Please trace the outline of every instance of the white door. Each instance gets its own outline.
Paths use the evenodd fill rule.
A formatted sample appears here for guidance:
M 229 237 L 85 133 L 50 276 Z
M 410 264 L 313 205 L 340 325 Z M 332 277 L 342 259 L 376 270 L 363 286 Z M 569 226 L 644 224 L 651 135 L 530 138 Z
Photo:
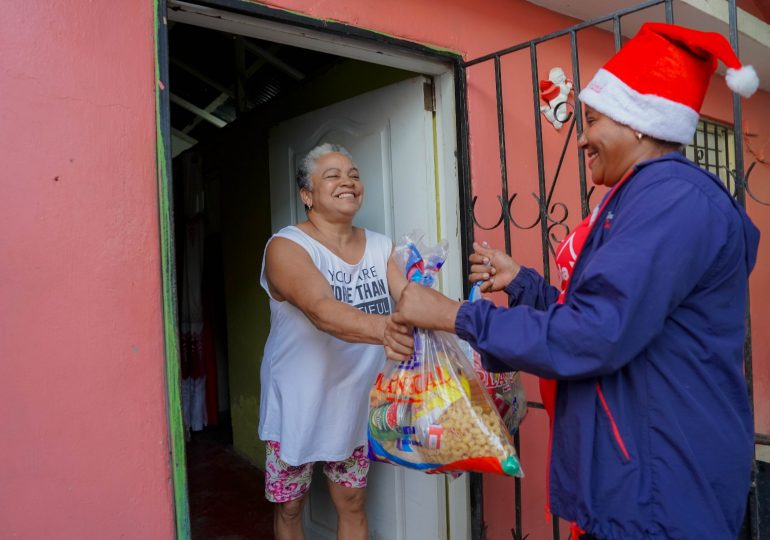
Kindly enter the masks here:
M 439 202 L 448 199 L 437 192 L 437 177 L 434 162 L 434 113 L 425 110 L 424 84 L 430 80 L 420 76 L 333 105 L 290 120 L 275 127 L 270 133 L 270 193 L 273 231 L 304 219 L 304 209 L 298 196 L 294 176 L 299 158 L 321 142 L 339 143 L 350 150 L 359 168 L 365 188 L 364 204 L 356 219 L 356 224 L 386 234 L 395 240 L 404 233 L 419 229 L 426 233 L 426 239 L 435 241 L 441 225 Z M 381 463 L 373 463 L 369 475 L 367 510 L 371 538 L 379 540 L 447 539 L 447 481 L 443 475 L 429 475 Z M 322 472 L 317 468 L 305 515 L 305 531 L 308 539 L 335 539 L 336 517 Z M 453 218 L 458 208 L 450 208 L 444 212 Z M 452 248 L 459 254 L 459 242 L 455 241 Z M 451 204 L 456 205 L 456 199 L 450 196 Z M 456 191 L 456 180 L 450 183 Z

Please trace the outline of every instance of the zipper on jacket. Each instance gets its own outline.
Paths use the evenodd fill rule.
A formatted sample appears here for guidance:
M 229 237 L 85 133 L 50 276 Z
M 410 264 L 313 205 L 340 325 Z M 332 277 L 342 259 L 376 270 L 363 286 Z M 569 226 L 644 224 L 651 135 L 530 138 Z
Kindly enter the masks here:
M 614 438 L 620 449 L 626 461 L 630 461 L 630 456 L 628 451 L 616 424 L 613 416 L 609 408 L 599 383 L 597 381 L 596 386 L 596 390 L 602 404 L 602 406 L 610 422 Z

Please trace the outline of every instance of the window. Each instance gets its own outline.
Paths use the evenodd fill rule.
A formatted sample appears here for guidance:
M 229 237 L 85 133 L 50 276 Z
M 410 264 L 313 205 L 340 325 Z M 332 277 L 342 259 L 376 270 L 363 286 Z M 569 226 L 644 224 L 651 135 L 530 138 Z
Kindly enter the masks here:
M 687 158 L 703 168 L 718 176 L 733 196 L 735 192 L 734 172 L 735 168 L 735 148 L 734 131 L 730 126 L 701 119 L 698 123 L 693 143 L 685 147 L 684 152 Z

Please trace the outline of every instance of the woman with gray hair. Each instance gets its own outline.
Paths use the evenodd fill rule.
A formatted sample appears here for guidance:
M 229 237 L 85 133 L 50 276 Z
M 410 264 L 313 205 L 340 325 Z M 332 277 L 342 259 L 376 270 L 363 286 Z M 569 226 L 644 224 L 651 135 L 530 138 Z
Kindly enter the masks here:
M 398 299 L 406 281 L 391 258 L 393 246 L 388 237 L 353 225 L 353 220 L 363 202 L 364 186 L 351 154 L 342 146 L 325 143 L 311 150 L 301 163 L 297 175 L 297 186 L 308 216 L 304 222 L 281 229 L 266 245 L 260 282 L 270 298 L 271 325 L 261 368 L 260 438 L 267 443 L 265 482 L 266 498 L 275 504 L 274 528 L 277 540 L 303 538 L 301 512 L 309 490 L 314 462 L 323 462 L 331 496 L 338 514 L 338 538 L 367 539 L 368 529 L 364 507 L 366 478 L 369 466 L 367 447 L 368 392 L 384 361 L 382 344 L 393 358 L 408 359 L 411 351 L 385 341 L 385 328 L 392 323 L 390 297 Z

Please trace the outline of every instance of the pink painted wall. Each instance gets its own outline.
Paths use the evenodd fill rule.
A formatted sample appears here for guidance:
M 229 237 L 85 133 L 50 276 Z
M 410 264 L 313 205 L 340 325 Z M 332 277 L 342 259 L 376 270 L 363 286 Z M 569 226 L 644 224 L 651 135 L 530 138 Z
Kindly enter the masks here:
M 0 205 L 0 388 L 2 394 L 0 521 L 4 538 L 169 538 L 174 536 L 165 399 L 155 167 L 154 56 L 152 3 L 127 0 L 83 4 L 64 0 L 5 3 L 0 21 L 0 148 L 3 187 Z

